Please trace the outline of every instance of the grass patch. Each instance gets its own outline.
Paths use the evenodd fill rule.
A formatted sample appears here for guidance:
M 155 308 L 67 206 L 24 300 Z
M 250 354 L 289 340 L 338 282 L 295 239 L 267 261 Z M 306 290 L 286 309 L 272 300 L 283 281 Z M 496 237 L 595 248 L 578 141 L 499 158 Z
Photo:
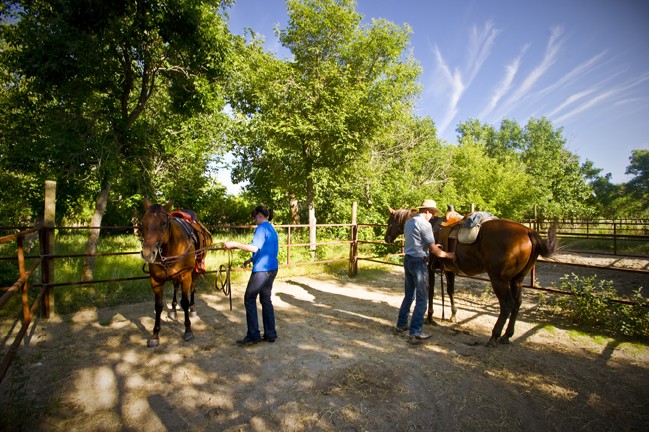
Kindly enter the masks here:
M 566 317 L 574 323 L 591 330 L 603 331 L 607 336 L 623 336 L 635 338 L 649 338 L 649 300 L 643 297 L 639 288 L 629 300 L 634 304 L 628 304 L 616 302 L 617 294 L 613 287 L 613 282 L 606 280 L 598 280 L 596 276 L 582 277 L 573 274 L 562 277 L 559 289 L 573 294 L 548 299 L 542 307 L 551 309 L 553 313 Z

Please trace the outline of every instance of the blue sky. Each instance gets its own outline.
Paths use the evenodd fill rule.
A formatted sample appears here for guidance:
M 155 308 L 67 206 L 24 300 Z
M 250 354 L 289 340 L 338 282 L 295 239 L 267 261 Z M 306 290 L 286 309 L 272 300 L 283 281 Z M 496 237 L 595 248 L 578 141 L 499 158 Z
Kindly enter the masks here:
M 628 181 L 631 177 L 624 175 L 632 149 L 649 149 L 649 0 L 474 0 L 357 0 L 357 10 L 369 25 L 373 18 L 383 18 L 400 25 L 407 23 L 412 29 L 411 51 L 424 69 L 420 78 L 423 90 L 417 104 L 417 115 L 431 117 L 437 126 L 439 137 L 451 143 L 457 143 L 456 127 L 458 123 L 473 117 L 498 128 L 503 118 L 509 118 L 524 126 L 531 117 L 548 117 L 555 129 L 562 127 L 567 149 L 579 156 L 581 161 L 590 160 L 605 173 L 611 172 L 613 184 Z M 284 0 L 238 0 L 229 11 L 231 32 L 241 35 L 246 27 L 264 36 L 266 49 L 283 58 L 288 54 L 280 45 L 273 30 L 277 26 L 284 28 L 288 19 Z

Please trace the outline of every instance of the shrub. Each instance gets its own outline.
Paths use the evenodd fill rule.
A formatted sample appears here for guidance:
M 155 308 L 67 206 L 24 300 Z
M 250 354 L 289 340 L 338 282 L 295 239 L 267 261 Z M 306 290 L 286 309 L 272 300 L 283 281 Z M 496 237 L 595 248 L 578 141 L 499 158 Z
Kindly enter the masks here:
M 643 297 L 641 293 L 641 288 L 636 291 L 631 299 L 633 304 L 622 303 L 615 301 L 617 297 L 612 281 L 606 280 L 597 280 L 597 276 L 582 277 L 573 274 L 562 277 L 559 289 L 573 294 L 560 297 L 556 302 L 560 313 L 568 317 L 575 323 L 592 327 L 619 335 L 635 337 L 649 337 L 649 300 Z

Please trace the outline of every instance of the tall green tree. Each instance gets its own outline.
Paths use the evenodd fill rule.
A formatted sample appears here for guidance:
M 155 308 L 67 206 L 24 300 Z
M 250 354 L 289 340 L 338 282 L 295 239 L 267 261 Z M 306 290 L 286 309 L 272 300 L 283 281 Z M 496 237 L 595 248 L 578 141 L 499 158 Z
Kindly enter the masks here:
M 638 216 L 645 217 L 649 214 L 649 150 L 636 149 L 632 151 L 629 164 L 626 169 L 625 174 L 629 174 L 635 176 L 625 184 L 625 189 L 635 202 L 634 209 Z
M 37 116 L 30 118 L 30 111 L 14 106 L 28 135 L 11 134 L 2 145 L 20 160 L 15 169 L 23 171 L 38 170 L 59 180 L 69 178 L 75 183 L 93 185 L 98 195 L 91 226 L 100 226 L 113 185 L 127 183 L 126 179 L 141 171 L 155 181 L 159 165 L 178 158 L 160 162 L 158 157 L 180 143 L 173 136 L 188 137 L 183 128 L 203 126 L 190 120 L 200 115 L 209 122 L 216 118 L 226 102 L 219 84 L 226 78 L 232 55 L 232 39 L 224 18 L 217 12 L 231 0 L 155 0 L 143 2 L 120 0 L 3 1 L 3 23 L 1 36 L 6 48 L 2 53 L 2 63 L 12 72 L 8 86 L 16 91 L 15 100 L 27 100 Z M 92 254 L 96 246 L 98 230 L 91 230 L 87 252 Z M 151 182 L 139 188 L 146 192 L 157 192 Z M 195 142 L 219 142 L 204 136 Z M 216 128 L 207 126 L 201 132 L 213 132 Z
M 518 155 L 504 145 L 498 139 L 498 133 L 487 124 L 480 128 L 478 123 L 472 122 L 468 124 L 461 124 L 458 131 L 462 136 L 458 146 L 453 152 L 451 177 L 457 196 L 455 206 L 468 212 L 473 204 L 476 210 L 491 212 L 498 216 L 517 220 L 523 218 L 532 206 L 529 190 L 531 178 L 527 172 L 527 168 Z M 494 152 L 494 148 L 501 151 Z
M 509 206 L 511 217 L 533 216 L 535 206 L 544 217 L 561 217 L 592 216 L 594 211 L 592 204 L 593 187 L 587 182 L 589 173 L 584 166 L 579 165 L 579 157 L 566 149 L 561 127 L 556 130 L 549 120 L 531 118 L 523 129 L 514 120 L 504 119 L 498 130 L 475 119 L 471 119 L 460 124 L 457 129 L 459 142 L 464 146 L 471 142 L 484 144 L 485 154 L 507 168 L 501 172 L 505 175 L 500 181 L 515 189 L 521 185 L 526 193 L 518 197 L 527 207 L 527 214 L 522 214 L 520 205 Z M 521 162 L 525 168 L 525 176 L 514 177 L 509 174 L 520 172 L 515 167 Z M 481 167 L 475 165 L 476 175 L 480 175 Z M 499 207 L 496 211 L 505 211 Z M 495 176 L 491 181 L 498 181 Z
M 521 156 L 527 167 L 527 172 L 531 175 L 532 179 L 530 186 L 541 214 L 547 217 L 567 217 L 590 216 L 592 211 L 588 207 L 588 200 L 592 193 L 592 188 L 586 182 L 577 156 L 565 148 L 565 140 L 562 135 L 562 128 L 555 129 L 549 120 L 545 118 L 538 119 L 532 118 L 528 122 L 524 130 L 524 148 Z
M 420 91 L 416 81 L 421 69 L 406 52 L 411 31 L 408 26 L 400 27 L 384 20 L 373 20 L 371 25 L 364 26 L 352 0 L 288 0 L 287 5 L 289 18 L 287 27 L 279 31 L 280 42 L 291 52 L 291 57 L 283 61 L 270 58 L 257 51 L 249 56 L 254 64 L 255 77 L 242 83 L 241 97 L 234 107 L 243 128 L 237 139 L 235 150 L 240 159 L 234 175 L 247 175 L 252 190 L 265 189 L 272 192 L 268 198 L 287 207 L 292 199 L 306 204 L 310 224 L 315 223 L 316 205 L 325 202 L 331 191 L 347 194 L 350 189 L 343 187 L 367 159 L 371 148 L 392 119 L 411 109 L 414 96 Z

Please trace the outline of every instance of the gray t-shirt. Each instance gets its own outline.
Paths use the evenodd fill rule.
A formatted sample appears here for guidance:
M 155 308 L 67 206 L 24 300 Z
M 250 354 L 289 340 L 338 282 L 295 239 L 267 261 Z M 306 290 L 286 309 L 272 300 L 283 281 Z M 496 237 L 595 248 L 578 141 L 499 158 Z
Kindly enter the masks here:
M 431 224 L 420 214 L 417 214 L 406 222 L 404 226 L 404 236 L 405 240 L 404 247 L 404 251 L 406 255 L 418 257 L 423 257 L 428 256 L 429 250 L 428 245 L 435 242 Z

